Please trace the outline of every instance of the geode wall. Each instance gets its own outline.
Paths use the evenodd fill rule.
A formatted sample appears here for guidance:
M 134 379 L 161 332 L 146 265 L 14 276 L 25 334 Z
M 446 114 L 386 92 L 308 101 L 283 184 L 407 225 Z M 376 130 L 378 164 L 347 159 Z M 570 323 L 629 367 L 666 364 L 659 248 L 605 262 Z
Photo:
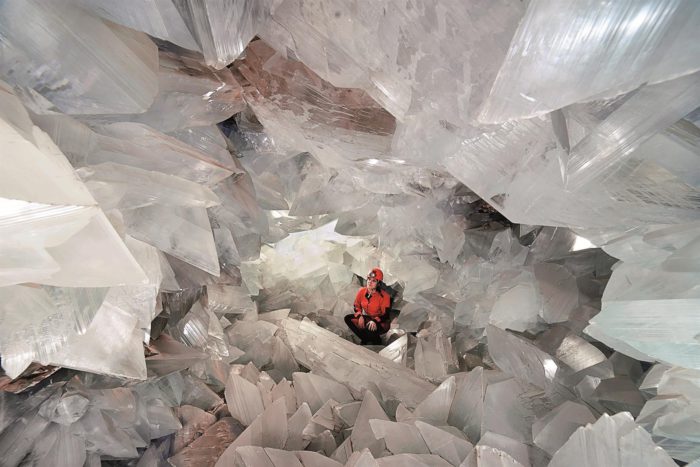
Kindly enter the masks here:
M 700 4 L 684 0 L 557 1 L 537 0 L 344 1 L 262 0 L 64 1 L 30 0 L 0 2 L 0 357 L 4 373 L 0 398 L 0 465 L 366 465 L 675 465 L 700 459 L 700 128 Z M 366 273 L 378 265 L 396 291 L 392 327 L 380 349 L 356 346 L 343 320 Z

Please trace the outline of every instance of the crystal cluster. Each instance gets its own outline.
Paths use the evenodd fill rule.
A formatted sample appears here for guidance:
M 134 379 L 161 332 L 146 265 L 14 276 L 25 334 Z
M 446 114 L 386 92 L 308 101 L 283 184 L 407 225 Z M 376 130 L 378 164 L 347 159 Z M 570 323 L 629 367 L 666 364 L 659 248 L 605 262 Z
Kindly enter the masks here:
M 681 0 L 567 1 L 463 0 L 164 0 L 155 2 L 87 0 L 0 2 L 0 396 L 0 461 L 1 465 L 266 466 L 627 466 L 700 464 L 700 60 L 700 4 Z M 379 346 L 360 346 L 344 322 L 365 274 L 378 266 L 394 292 L 390 327 Z

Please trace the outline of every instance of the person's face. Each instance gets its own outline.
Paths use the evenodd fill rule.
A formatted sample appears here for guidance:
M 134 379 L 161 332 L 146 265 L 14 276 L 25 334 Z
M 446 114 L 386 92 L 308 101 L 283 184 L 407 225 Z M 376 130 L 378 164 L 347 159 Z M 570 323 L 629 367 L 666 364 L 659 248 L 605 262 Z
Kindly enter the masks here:
M 371 290 L 372 290 L 376 289 L 377 283 L 378 282 L 376 278 L 372 277 L 367 277 L 367 288 Z

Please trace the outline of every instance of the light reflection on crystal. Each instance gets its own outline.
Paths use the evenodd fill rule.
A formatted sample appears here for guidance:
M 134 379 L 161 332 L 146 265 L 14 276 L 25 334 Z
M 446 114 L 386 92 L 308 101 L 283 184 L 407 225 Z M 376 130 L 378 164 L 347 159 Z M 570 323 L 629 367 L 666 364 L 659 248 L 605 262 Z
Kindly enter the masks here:
M 667 465 L 700 461 L 698 303 L 700 245 L 699 80 L 697 50 L 700 10 L 691 2 L 621 0 L 617 3 L 486 0 L 304 2 L 299 0 L 121 2 L 70 0 L 60 8 L 46 0 L 0 4 L 0 162 L 0 430 L 0 450 L 7 465 L 95 465 L 118 462 L 142 465 L 446 466 Z M 361 346 L 344 321 L 370 268 L 380 267 L 394 300 L 381 346 Z

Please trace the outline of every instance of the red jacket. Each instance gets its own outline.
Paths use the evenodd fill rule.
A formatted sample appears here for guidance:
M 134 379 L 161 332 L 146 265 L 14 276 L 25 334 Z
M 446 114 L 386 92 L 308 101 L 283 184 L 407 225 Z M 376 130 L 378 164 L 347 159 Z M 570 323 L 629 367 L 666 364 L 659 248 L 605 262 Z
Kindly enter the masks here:
M 369 299 L 367 297 L 367 287 L 359 288 L 354 304 L 355 317 L 358 317 L 362 314 L 370 317 L 370 318 L 388 328 L 389 323 L 384 320 L 386 312 L 387 312 L 390 306 L 390 295 L 386 292 L 375 291 Z

